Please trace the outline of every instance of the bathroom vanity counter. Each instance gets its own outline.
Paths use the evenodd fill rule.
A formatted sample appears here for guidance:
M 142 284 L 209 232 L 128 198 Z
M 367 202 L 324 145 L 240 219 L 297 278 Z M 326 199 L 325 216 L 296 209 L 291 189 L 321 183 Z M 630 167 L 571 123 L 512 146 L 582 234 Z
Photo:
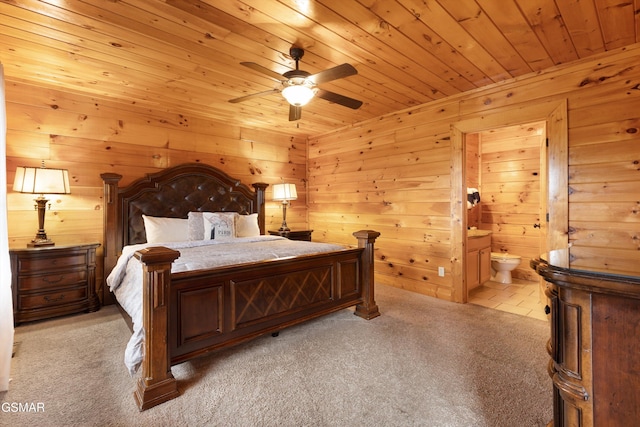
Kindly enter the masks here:
M 489 230 L 471 229 L 467 231 L 467 237 L 473 239 L 489 236 L 493 233 Z
M 490 279 L 491 275 L 491 231 L 485 230 L 467 230 L 467 247 L 466 270 L 467 292 L 479 286 Z
M 568 268 L 568 250 L 552 252 L 531 262 L 531 267 L 550 284 L 545 292 L 549 300 L 551 334 L 547 349 L 551 357 L 549 372 L 553 382 L 554 426 L 575 426 L 614 425 L 618 426 L 635 425 L 640 418 L 640 376 L 636 374 L 640 365 L 640 341 L 638 337 L 640 321 L 640 277 L 614 275 Z

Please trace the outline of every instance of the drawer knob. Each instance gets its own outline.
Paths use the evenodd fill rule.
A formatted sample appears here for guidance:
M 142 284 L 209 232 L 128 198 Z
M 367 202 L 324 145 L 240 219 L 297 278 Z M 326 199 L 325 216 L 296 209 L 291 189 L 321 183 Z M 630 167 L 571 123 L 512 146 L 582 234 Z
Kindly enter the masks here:
M 549 314 L 551 311 L 550 307 L 548 306 L 550 305 L 545 305 L 544 310 L 545 314 Z
M 64 299 L 66 295 L 62 294 L 58 297 L 56 298 L 51 298 L 48 296 L 44 296 L 44 300 L 48 303 L 52 303 L 60 301 Z
M 54 284 L 59 282 L 63 280 L 64 278 L 64 276 L 62 275 L 56 280 L 54 280 L 48 277 L 43 277 L 42 280 L 50 284 Z

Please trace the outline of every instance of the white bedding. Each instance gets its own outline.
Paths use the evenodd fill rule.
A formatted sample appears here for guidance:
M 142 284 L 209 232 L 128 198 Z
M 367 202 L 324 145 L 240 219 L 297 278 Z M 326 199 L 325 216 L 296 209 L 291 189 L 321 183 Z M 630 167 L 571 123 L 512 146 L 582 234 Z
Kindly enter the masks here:
M 135 374 L 142 361 L 144 332 L 142 326 L 142 268 L 140 262 L 132 255 L 138 250 L 153 246 L 162 246 L 177 250 L 182 254 L 172 265 L 172 273 L 193 270 L 206 269 L 228 265 L 277 259 L 307 254 L 319 253 L 344 249 L 342 246 L 331 244 L 289 240 L 278 236 L 261 236 L 257 237 L 236 238 L 231 241 L 201 240 L 196 241 L 144 244 L 126 246 L 116 265 L 107 279 L 107 284 L 116 297 L 119 303 L 132 319 L 133 325 L 133 333 L 125 351 L 125 363 L 131 375 Z

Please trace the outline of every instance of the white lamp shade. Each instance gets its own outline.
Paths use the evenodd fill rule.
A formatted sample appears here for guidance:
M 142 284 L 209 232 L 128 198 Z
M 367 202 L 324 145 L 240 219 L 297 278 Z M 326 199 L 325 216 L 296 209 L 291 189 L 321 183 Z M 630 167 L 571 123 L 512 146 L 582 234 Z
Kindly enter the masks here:
M 297 200 L 297 193 L 295 184 L 287 183 L 280 184 L 273 184 L 273 201 L 282 201 Z
M 65 169 L 61 169 L 26 167 L 18 167 L 16 171 L 13 190 L 23 193 L 38 194 L 70 194 L 70 189 L 68 171 Z
M 303 106 L 307 104 L 313 97 L 315 93 L 311 88 L 305 85 L 291 85 L 293 86 L 288 86 L 282 90 L 282 94 L 289 103 L 294 106 Z

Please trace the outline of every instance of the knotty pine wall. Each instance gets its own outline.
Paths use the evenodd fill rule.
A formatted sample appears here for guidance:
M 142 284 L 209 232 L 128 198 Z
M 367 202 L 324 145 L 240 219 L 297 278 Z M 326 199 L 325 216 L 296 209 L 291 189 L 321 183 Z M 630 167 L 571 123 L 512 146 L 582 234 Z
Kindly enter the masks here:
M 145 174 L 155 172 L 167 167 L 187 162 L 199 162 L 213 165 L 245 183 L 261 182 L 278 183 L 283 178 L 297 184 L 298 198 L 287 211 L 287 222 L 291 228 L 306 228 L 306 139 L 231 126 L 201 117 L 179 116 L 139 108 L 132 104 L 97 99 L 30 85 L 23 82 L 6 81 L 7 123 L 8 226 L 11 247 L 24 247 L 36 234 L 38 223 L 32 195 L 12 192 L 12 184 L 17 166 L 39 166 L 44 159 L 46 166 L 69 169 L 72 194 L 52 196 L 51 209 L 46 213 L 45 230 L 58 245 L 102 241 L 103 209 L 103 189 L 100 173 L 115 172 L 123 175 L 122 186 Z M 267 229 L 278 229 L 282 220 L 281 204 L 269 201 L 272 193 L 267 189 Z M 102 287 L 100 266 L 97 288 Z M 99 248 L 99 266 L 103 253 Z
M 462 227 L 460 219 L 454 217 L 450 186 L 452 182 L 461 182 L 462 168 L 453 166 L 451 141 L 454 123 L 466 120 L 481 121 L 490 115 L 516 117 L 521 109 L 534 105 L 567 102 L 568 119 L 569 197 L 568 239 L 572 243 L 570 263 L 573 267 L 640 276 L 640 52 L 640 45 L 636 44 L 593 59 L 555 68 L 539 75 L 521 78 L 377 118 L 312 138 L 309 143 L 309 220 L 317 240 L 349 242 L 351 230 L 369 228 L 383 233 L 376 243 L 376 281 L 449 300 L 464 301 L 459 283 L 453 283 L 451 271 L 461 272 L 460 259 L 453 256 L 454 227 Z M 445 266 L 445 277 L 438 277 L 437 266 Z
M 308 201 L 300 190 L 300 197 L 287 212 L 291 228 L 308 227 L 315 229 L 313 240 L 354 244 L 352 232 L 366 227 L 383 233 L 376 245 L 376 281 L 449 300 L 463 301 L 450 272 L 461 269 L 451 241 L 461 221 L 452 215 L 451 184 L 462 172 L 453 167 L 451 137 L 453 123 L 494 114 L 513 114 L 524 106 L 567 100 L 569 117 L 569 212 L 568 225 L 572 266 L 639 276 L 640 220 L 640 135 L 640 46 L 634 45 L 590 60 L 560 67 L 536 76 L 518 79 L 391 114 L 311 138 L 308 143 L 282 135 L 224 125 L 202 117 L 178 116 L 142 109 L 130 103 L 100 100 L 13 81 L 6 81 L 8 118 L 7 165 L 9 184 L 17 165 L 39 165 L 43 158 L 49 166 L 69 168 L 72 178 L 72 195 L 54 197 L 44 225 L 49 235 L 59 244 L 102 240 L 102 185 L 98 174 L 111 171 L 124 174 L 123 185 L 142 174 L 187 161 L 199 161 L 215 165 L 246 182 L 278 182 L 281 177 L 295 180 L 301 190 L 308 178 Z M 9 236 L 12 246 L 23 246 L 36 234 L 37 220 L 31 196 L 13 193 L 8 184 Z M 282 219 L 278 204 L 268 204 L 267 223 L 276 228 Z M 437 275 L 438 265 L 447 268 L 444 278 Z
M 480 178 L 481 174 L 480 165 L 480 133 L 469 133 L 465 139 L 465 161 L 466 183 L 466 188 L 471 188 L 480 189 Z M 480 215 L 482 204 L 477 204 L 466 211 L 467 219 L 467 227 L 474 227 L 482 229 L 480 226 Z M 484 194 L 481 194 L 481 202 L 483 202 Z
M 540 190 L 541 170 L 540 166 L 542 146 L 545 142 L 546 133 L 544 122 L 495 129 L 474 134 L 479 138 L 478 149 L 480 167 L 478 177 L 473 177 L 479 184 L 481 203 L 477 206 L 480 217 L 478 228 L 492 231 L 492 252 L 513 254 L 521 256 L 521 263 L 512 273 L 513 277 L 530 280 L 537 280 L 537 274 L 529 267 L 531 259 L 538 257 L 541 252 L 541 229 L 534 227 L 534 223 L 540 225 L 545 214 L 540 211 L 542 207 Z M 467 182 L 471 176 L 467 166 Z

